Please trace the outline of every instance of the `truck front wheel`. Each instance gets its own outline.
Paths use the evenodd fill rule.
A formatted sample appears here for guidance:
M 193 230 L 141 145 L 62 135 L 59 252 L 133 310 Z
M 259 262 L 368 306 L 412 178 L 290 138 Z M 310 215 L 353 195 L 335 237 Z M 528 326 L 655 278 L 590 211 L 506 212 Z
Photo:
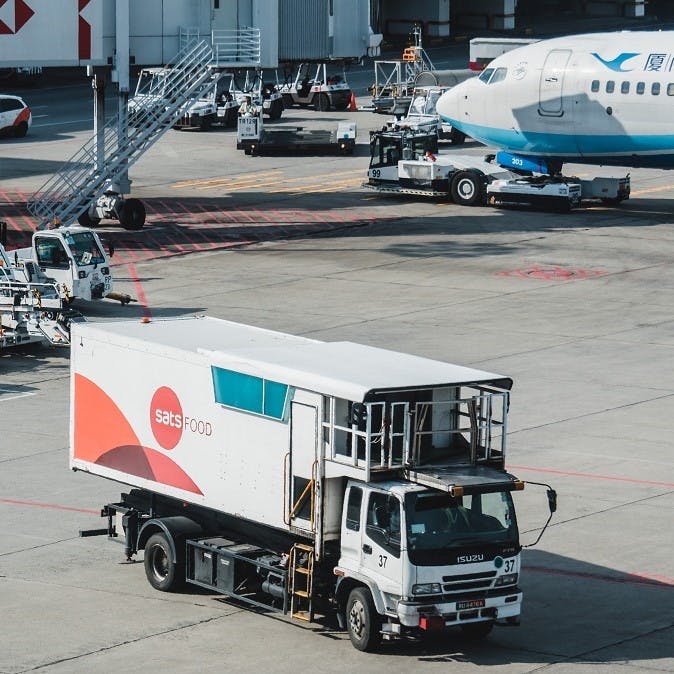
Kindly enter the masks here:
M 459 171 L 452 180 L 451 185 L 451 196 L 454 203 L 464 206 L 472 206 L 484 204 L 485 194 L 484 187 L 480 176 L 473 172 L 469 171 Z
M 347 628 L 351 642 L 355 648 L 361 651 L 375 651 L 381 642 L 381 620 L 376 611 L 370 592 L 365 588 L 359 587 L 352 590 L 349 596 L 346 607 L 346 616 Z
M 149 538 L 145 546 L 144 559 L 145 572 L 148 580 L 152 587 L 160 591 L 169 592 L 175 590 L 180 584 L 178 575 L 180 570 L 172 548 L 164 533 L 156 533 Z

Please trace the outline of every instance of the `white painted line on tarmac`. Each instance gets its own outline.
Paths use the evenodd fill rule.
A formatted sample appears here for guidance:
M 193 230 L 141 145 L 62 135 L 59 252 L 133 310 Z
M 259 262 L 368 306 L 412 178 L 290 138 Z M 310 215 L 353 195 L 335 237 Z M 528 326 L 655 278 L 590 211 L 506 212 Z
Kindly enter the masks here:
M 6 389 L 0 389 L 0 402 L 3 402 L 16 399 L 38 395 L 34 392 L 28 392 L 14 395 L 6 397 L 1 394 L 6 393 L 13 393 L 13 391 Z

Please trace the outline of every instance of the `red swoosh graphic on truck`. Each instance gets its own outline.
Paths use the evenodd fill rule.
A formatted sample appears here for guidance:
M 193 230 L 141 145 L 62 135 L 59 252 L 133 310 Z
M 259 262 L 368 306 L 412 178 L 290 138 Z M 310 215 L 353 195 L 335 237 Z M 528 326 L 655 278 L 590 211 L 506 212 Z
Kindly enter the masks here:
M 127 419 L 113 400 L 96 384 L 82 375 L 76 373 L 74 388 L 74 439 L 73 454 L 74 458 L 120 471 L 132 475 L 201 495 L 201 491 L 189 476 L 171 459 L 155 449 L 142 446 Z

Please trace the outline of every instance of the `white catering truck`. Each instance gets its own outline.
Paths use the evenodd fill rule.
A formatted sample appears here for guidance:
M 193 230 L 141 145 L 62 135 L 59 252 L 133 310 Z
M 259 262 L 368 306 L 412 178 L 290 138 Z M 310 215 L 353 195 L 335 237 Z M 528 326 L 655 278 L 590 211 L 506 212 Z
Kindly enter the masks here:
M 416 637 L 459 625 L 469 637 L 484 637 L 496 623 L 517 624 L 523 598 L 519 583 L 521 548 L 512 494 L 525 484 L 505 470 L 506 424 L 511 379 L 501 375 L 348 342 L 323 342 L 212 318 L 204 317 L 144 322 L 127 321 L 74 325 L 71 352 L 71 436 L 70 467 L 130 485 L 132 489 L 101 509 L 108 526 L 80 533 L 123 538 L 127 559 L 143 549 L 146 577 L 156 590 L 171 591 L 185 581 L 263 608 L 308 621 L 333 613 L 359 650 L 375 650 L 383 638 Z M 555 505 L 554 491 L 548 490 L 551 514 Z

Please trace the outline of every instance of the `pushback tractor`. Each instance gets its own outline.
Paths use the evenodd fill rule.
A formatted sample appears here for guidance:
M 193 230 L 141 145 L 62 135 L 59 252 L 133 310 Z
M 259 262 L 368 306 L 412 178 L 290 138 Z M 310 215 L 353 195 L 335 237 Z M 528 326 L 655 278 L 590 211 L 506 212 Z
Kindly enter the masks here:
M 204 317 L 139 323 L 128 321 L 74 325 L 71 352 L 71 468 L 130 485 L 119 501 L 102 507 L 106 527 L 80 532 L 84 535 L 106 534 L 123 542 L 127 559 L 143 550 L 146 578 L 157 591 L 173 591 L 185 582 L 304 622 L 335 616 L 358 650 L 375 650 L 383 639 L 418 638 L 429 632 L 459 627 L 470 637 L 483 637 L 497 624 L 517 624 L 522 605 L 520 543 L 513 494 L 525 485 L 505 468 L 507 419 L 511 379 L 501 375 L 350 342 L 324 342 Z M 554 510 L 554 492 L 550 490 L 550 510 Z

